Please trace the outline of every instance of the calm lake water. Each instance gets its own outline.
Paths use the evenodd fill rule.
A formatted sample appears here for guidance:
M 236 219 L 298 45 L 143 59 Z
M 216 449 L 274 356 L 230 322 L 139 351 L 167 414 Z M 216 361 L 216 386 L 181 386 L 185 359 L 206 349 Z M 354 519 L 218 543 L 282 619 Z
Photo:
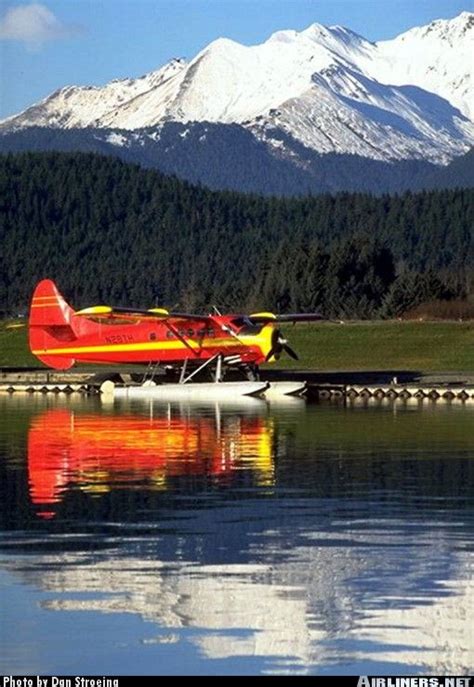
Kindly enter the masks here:
M 473 606 L 474 484 L 474 407 L 460 404 L 437 403 L 354 406 L 308 405 L 299 401 L 282 405 L 253 400 L 237 405 L 101 405 L 98 399 L 0 397 L 0 674 L 162 674 L 166 673 L 467 674 L 474 666 Z

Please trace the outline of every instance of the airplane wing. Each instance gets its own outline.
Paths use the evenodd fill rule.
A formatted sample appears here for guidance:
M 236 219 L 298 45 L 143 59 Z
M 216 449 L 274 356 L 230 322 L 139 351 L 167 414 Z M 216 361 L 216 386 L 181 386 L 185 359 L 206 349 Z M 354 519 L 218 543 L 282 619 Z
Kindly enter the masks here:
M 207 323 L 216 323 L 215 317 L 211 315 L 204 315 L 170 311 L 164 308 L 139 309 L 101 305 L 95 305 L 75 312 L 76 315 L 88 317 L 112 319 L 120 319 L 141 320 L 146 318 L 157 319 L 163 321 L 195 321 Z M 272 322 L 305 322 L 318 321 L 328 319 L 320 313 L 309 313 L 275 314 L 271 312 L 261 312 L 241 316 L 253 324 L 264 324 Z
M 75 312 L 75 315 L 88 317 L 114 319 L 142 320 L 146 318 L 157 319 L 163 321 L 167 321 L 171 320 L 176 321 L 197 321 L 209 323 L 213 322 L 213 318 L 208 316 L 169 311 L 163 308 L 140 309 L 100 305 L 85 308 Z
M 283 314 L 276 314 L 269 312 L 263 312 L 259 313 L 255 313 L 248 316 L 248 318 L 251 322 L 256 324 L 274 322 L 305 322 L 318 321 L 327 319 L 325 316 L 319 313 L 305 313 Z

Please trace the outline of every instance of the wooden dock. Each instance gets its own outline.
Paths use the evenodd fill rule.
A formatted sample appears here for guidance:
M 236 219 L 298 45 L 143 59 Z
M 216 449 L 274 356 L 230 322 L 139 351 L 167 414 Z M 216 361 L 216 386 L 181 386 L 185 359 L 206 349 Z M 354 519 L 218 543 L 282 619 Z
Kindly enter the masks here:
M 330 400 L 365 401 L 372 400 L 406 401 L 413 399 L 420 401 L 426 400 L 433 401 L 474 401 L 474 386 L 464 386 L 460 388 L 455 386 L 439 385 L 384 385 L 320 385 L 308 384 L 308 397 L 313 400 L 324 401 Z
M 419 401 L 449 401 L 474 402 L 474 378 L 464 375 L 438 375 L 439 379 L 425 375 L 416 380 L 410 379 L 403 381 L 384 373 L 347 372 L 327 373 L 303 370 L 297 372 L 273 370 L 261 376 L 270 381 L 286 380 L 291 381 L 307 380 L 307 398 L 313 401 L 340 401 L 349 402 L 374 400 L 405 401 L 412 399 Z M 100 387 L 104 380 L 115 376 L 117 381 L 127 384 L 138 384 L 142 373 L 132 369 L 119 372 L 115 369 L 97 372 L 97 369 L 80 369 L 72 371 L 54 371 L 43 368 L 0 368 L 0 394 L 73 394 L 92 395 L 100 393 Z

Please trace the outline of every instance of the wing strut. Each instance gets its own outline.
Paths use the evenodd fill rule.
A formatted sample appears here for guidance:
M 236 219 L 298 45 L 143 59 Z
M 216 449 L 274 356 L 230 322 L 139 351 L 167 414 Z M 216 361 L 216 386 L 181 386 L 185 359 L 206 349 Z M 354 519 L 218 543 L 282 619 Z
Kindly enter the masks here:
M 175 327 L 166 320 L 162 323 L 164 323 L 168 330 L 172 332 L 189 350 L 191 350 L 196 357 L 199 357 L 200 350 L 202 347 L 201 345 L 199 351 L 195 351 L 197 350 L 191 346 Z

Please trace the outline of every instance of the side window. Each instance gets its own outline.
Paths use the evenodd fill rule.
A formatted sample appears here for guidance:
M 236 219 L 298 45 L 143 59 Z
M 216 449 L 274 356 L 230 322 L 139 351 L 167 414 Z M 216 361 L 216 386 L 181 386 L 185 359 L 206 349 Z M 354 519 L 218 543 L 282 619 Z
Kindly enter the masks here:
M 174 338 L 175 337 L 174 333 L 170 330 L 167 330 L 166 335 L 168 339 Z

